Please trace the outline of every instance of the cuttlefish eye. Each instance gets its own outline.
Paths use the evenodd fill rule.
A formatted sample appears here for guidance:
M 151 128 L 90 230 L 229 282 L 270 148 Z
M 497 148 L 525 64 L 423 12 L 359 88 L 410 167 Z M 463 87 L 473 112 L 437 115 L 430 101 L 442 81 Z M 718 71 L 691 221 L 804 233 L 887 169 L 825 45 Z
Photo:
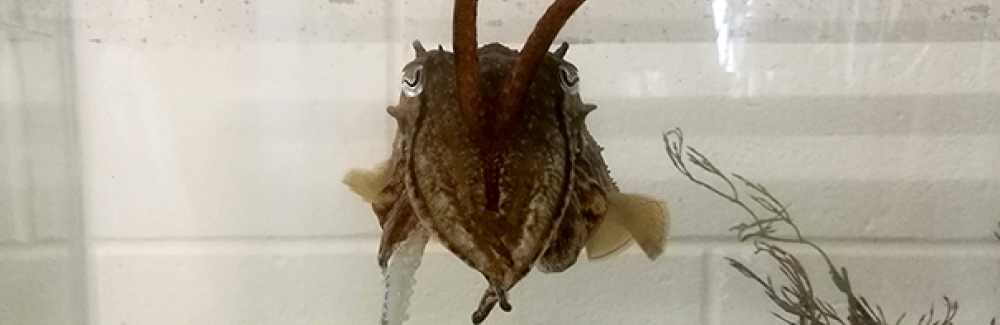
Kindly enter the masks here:
M 414 97 L 420 94 L 423 89 L 423 85 L 422 66 L 414 66 L 412 67 L 408 67 L 403 70 L 403 74 L 401 80 L 401 86 L 403 94 L 408 97 Z
M 560 79 L 561 85 L 563 90 L 569 93 L 576 93 L 578 90 L 578 85 L 580 80 L 577 72 L 576 68 L 570 65 L 561 65 L 560 68 Z

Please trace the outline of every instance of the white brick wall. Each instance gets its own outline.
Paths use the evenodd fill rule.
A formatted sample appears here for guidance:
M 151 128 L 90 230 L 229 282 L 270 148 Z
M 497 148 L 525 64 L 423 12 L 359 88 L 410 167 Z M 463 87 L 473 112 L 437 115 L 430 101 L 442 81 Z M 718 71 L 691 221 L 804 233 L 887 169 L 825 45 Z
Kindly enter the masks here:
M 752 256 L 750 244 L 737 243 L 727 228 L 746 218 L 740 211 L 677 175 L 664 154 L 660 132 L 683 127 L 688 141 L 726 169 L 760 180 L 789 207 L 808 237 L 817 238 L 839 264 L 849 268 L 857 290 L 896 316 L 906 311 L 911 322 L 944 294 L 961 301 L 958 322 L 981 325 L 1000 313 L 1000 244 L 992 237 L 1000 212 L 1000 0 L 818 2 L 694 0 L 590 0 L 560 36 L 575 43 L 567 57 L 581 69 L 584 99 L 601 106 L 588 120 L 621 187 L 661 197 L 672 207 L 673 234 L 665 256 L 650 264 L 635 250 L 604 263 L 581 262 L 562 275 L 532 274 L 513 291 L 514 312 L 493 314 L 488 324 L 775 324 L 772 305 L 757 286 L 726 265 L 724 255 L 767 269 L 766 261 Z M 73 41 L 91 294 L 89 311 L 94 324 L 375 324 L 382 291 L 375 257 L 378 229 L 371 211 L 339 183 L 348 168 L 369 166 L 386 155 L 393 126 L 383 109 L 395 101 L 398 69 L 413 56 L 407 44 L 418 37 L 427 46 L 450 41 L 450 1 L 365 1 L 193 0 L 153 1 L 72 0 Z M 19 173 L 30 164 L 23 159 L 6 162 L 1 189 L 18 210 L 0 216 L 0 324 L 69 324 L 73 302 L 62 302 L 74 278 L 46 271 L 60 268 L 60 244 L 32 244 L 66 238 L 63 205 L 39 199 L 60 196 L 58 173 Z M 435 244 L 420 267 L 411 313 L 411 324 L 465 324 L 484 286 L 481 277 Z M 4 106 L 1 132 L 22 136 L 2 143 L 2 154 L 37 155 L 54 170 L 62 166 L 45 136 L 66 128 L 9 122 L 9 114 L 61 121 L 56 109 L 30 109 L 46 101 L 19 98 L 3 87 L 4 99 L 22 106 Z M 549 1 L 481 1 L 480 40 L 519 44 Z M 812 275 L 822 293 L 834 293 L 821 268 Z M 38 50 L 18 57 L 40 60 L 60 52 Z M 2 74 L 4 85 L 29 77 Z M 17 42 L 25 52 L 44 44 Z M 803 250 L 803 261 L 817 265 L 816 257 Z M 56 185 L 17 189 L 27 182 Z M 45 14 L 54 8 L 21 9 Z M 0 59 L 15 57 L 7 46 Z

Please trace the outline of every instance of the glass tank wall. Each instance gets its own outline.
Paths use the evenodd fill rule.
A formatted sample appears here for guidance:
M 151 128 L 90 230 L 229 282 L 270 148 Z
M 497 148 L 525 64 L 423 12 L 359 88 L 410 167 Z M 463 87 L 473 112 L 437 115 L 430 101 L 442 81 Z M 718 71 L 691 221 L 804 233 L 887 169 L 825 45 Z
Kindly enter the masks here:
M 69 5 L 61 1 L 0 0 L 0 324 L 84 324 L 87 317 L 84 247 L 82 237 L 80 198 L 80 159 L 77 117 L 74 104 L 73 53 L 69 24 Z
M 598 105 L 585 119 L 620 190 L 664 201 L 671 217 L 665 253 L 651 262 L 636 245 L 605 260 L 589 260 L 585 252 L 566 272 L 547 274 L 534 270 L 508 293 L 513 311 L 494 310 L 483 324 L 782 324 L 781 316 L 794 324 L 896 324 L 915 324 L 934 307 L 933 321 L 989 325 L 1000 309 L 1000 0 L 903 1 L 651 0 L 589 0 L 570 19 L 555 40 L 571 44 L 564 58 L 578 69 L 582 102 Z M 420 40 L 427 49 L 452 49 L 452 1 L 440 0 L 149 0 L 0 0 L 0 317 L 0 324 L 376 324 L 386 290 L 377 257 L 382 229 L 371 207 L 341 182 L 351 169 L 369 169 L 388 158 L 397 124 L 385 109 L 401 100 L 401 69 L 416 56 L 410 42 Z M 436 240 L 430 241 L 416 275 L 405 324 L 468 324 L 488 282 Z M 520 48 L 550 0 L 479 1 L 478 41 Z

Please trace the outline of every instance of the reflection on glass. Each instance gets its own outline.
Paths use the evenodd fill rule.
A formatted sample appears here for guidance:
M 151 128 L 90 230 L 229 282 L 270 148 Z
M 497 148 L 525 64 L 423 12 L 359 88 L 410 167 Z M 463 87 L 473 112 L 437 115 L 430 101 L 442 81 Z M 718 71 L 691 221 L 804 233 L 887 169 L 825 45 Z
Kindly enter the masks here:
M 716 42 L 718 51 L 719 63 L 726 72 L 734 72 L 738 69 L 737 62 L 737 53 L 745 41 L 744 33 L 740 33 L 745 21 L 749 16 L 749 9 L 752 4 L 752 0 L 714 0 L 712 4 L 715 27 L 717 34 Z

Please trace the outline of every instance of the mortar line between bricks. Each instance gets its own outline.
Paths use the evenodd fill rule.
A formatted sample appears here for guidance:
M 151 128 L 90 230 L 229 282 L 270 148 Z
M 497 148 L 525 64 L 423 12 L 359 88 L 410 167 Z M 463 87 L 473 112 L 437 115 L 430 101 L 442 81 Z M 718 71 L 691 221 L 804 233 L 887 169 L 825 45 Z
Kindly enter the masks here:
M 250 242 L 321 242 L 344 241 L 379 241 L 379 235 L 375 233 L 361 233 L 357 234 L 333 235 L 308 235 L 304 236 L 286 235 L 269 236 L 265 235 L 207 236 L 193 236 L 189 237 L 179 236 L 124 237 L 104 236 L 98 236 L 89 239 L 93 242 L 101 243 L 128 242 L 132 243 L 139 242 L 237 242 L 241 241 Z M 996 244 L 996 238 L 990 234 L 984 233 L 983 237 L 962 239 L 954 238 L 919 238 L 915 237 L 881 238 L 865 238 L 809 237 L 813 241 L 821 246 L 834 245 L 863 245 L 867 246 L 918 245 L 935 245 L 940 246 Z M 740 243 L 731 236 L 670 236 L 668 245 L 687 244 L 738 245 L 751 245 L 750 242 Z
M 141 240 L 101 239 L 91 241 L 95 254 L 103 256 L 114 255 L 214 255 L 237 254 L 248 255 L 289 254 L 293 255 L 312 254 L 375 254 L 380 241 L 376 238 L 272 238 L 268 239 L 248 238 L 182 239 L 145 239 Z M 882 243 L 856 242 L 852 243 L 818 242 L 821 246 L 833 255 L 849 255 L 856 251 L 878 252 L 890 255 L 907 255 L 968 254 L 989 256 L 1000 255 L 1000 245 L 994 242 L 970 243 Z M 667 244 L 665 257 L 669 258 L 671 254 L 686 255 L 700 254 L 705 248 L 710 248 L 714 251 L 743 249 L 750 253 L 754 249 L 752 243 L 724 242 L 680 242 Z M 428 253 L 435 254 L 447 252 L 440 244 L 432 241 L 427 249 Z M 786 245 L 789 251 L 808 250 L 808 248 L 794 245 Z M 642 254 L 639 249 L 632 247 L 622 254 Z
M 0 260 L 4 260 L 39 259 L 69 258 L 69 249 L 67 244 L 63 243 L 43 243 L 41 244 L 0 244 Z

